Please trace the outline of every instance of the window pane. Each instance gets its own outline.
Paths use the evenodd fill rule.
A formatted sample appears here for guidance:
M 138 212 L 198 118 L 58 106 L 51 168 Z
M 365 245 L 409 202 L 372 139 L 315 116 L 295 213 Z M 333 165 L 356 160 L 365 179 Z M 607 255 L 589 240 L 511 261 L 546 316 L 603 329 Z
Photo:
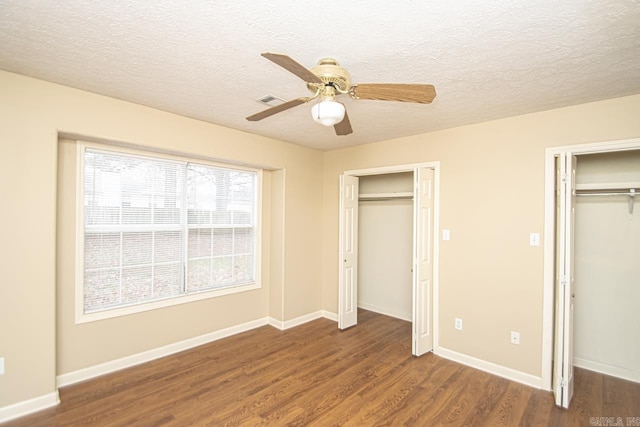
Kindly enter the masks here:
M 187 172 L 187 196 L 188 222 L 190 227 L 188 248 L 189 272 L 187 279 L 187 290 L 224 287 L 248 282 L 254 279 L 255 221 L 255 194 L 256 174 L 251 172 L 193 164 L 189 164 Z M 242 263 L 236 267 L 236 261 Z
M 135 156 L 105 151 L 86 149 L 84 160 L 85 278 L 84 287 L 86 312 L 139 303 L 180 293 L 182 289 L 182 267 L 184 255 L 184 226 L 182 222 L 183 198 L 185 187 L 186 164 L 149 157 Z M 104 266 L 115 269 L 104 270 Z
M 154 232 L 154 263 L 176 262 L 181 262 L 183 257 L 183 234 L 181 230 L 175 231 L 158 231 Z
M 171 224 L 180 225 L 180 214 L 184 184 L 185 165 L 149 157 L 128 156 L 123 154 L 101 151 L 85 150 L 84 185 L 84 208 L 85 224 L 90 225 L 159 224 Z
M 213 270 L 214 282 L 211 286 L 221 286 L 233 283 L 232 266 L 233 257 L 229 256 L 230 257 L 214 258 L 213 261 Z
M 212 247 L 212 230 L 208 228 L 205 229 L 199 228 L 197 229 L 190 229 L 188 237 L 189 239 L 189 244 L 188 249 L 190 258 L 197 258 L 211 255 Z
M 108 270 L 90 271 L 85 272 L 84 279 L 84 302 L 85 312 L 95 311 L 117 305 L 120 301 L 120 276 L 119 269 L 106 269 Z
M 189 260 L 188 267 L 188 273 L 187 277 L 188 289 L 189 292 L 202 290 L 211 287 L 211 258 L 204 258 L 206 259 Z
M 253 229 L 249 228 L 240 228 L 234 230 L 234 245 L 236 254 L 248 254 L 252 253 L 254 248 L 253 246 L 254 242 Z
M 160 265 L 155 268 L 154 281 L 154 298 L 161 299 L 178 296 L 182 294 L 182 283 L 183 267 L 182 262 L 170 264 Z
M 217 256 L 224 255 L 229 255 L 233 253 L 234 246 L 233 239 L 233 229 L 214 229 L 214 247 L 213 254 Z
M 84 262 L 86 270 L 104 267 L 114 267 L 120 265 L 120 250 L 121 244 L 120 237 L 120 233 L 85 233 L 84 248 Z
M 152 267 L 150 266 L 122 268 L 122 304 L 129 304 L 141 302 L 151 299 L 152 295 Z
M 152 261 L 152 252 L 153 232 L 123 232 L 122 237 L 123 244 L 122 251 L 122 265 L 129 265 L 150 264 Z
M 253 255 L 244 255 L 242 256 L 236 256 L 234 260 L 234 276 L 235 282 L 247 282 L 253 280 Z

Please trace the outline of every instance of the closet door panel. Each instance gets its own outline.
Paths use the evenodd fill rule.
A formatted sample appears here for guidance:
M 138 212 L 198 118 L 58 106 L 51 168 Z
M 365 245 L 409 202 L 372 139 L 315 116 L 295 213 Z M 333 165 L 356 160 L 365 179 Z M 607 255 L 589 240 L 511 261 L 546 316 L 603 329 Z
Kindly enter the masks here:
M 569 153 L 562 153 L 558 159 L 557 166 L 558 172 L 556 185 L 557 189 L 557 217 L 556 258 L 556 336 L 554 364 L 554 391 L 556 405 L 568 408 L 573 394 L 573 342 L 574 308 L 574 234 L 575 212 L 575 170 L 576 158 Z
M 358 177 L 343 174 L 340 180 L 341 188 L 340 211 L 340 229 L 339 292 L 339 306 L 338 321 L 340 329 L 345 329 L 357 324 L 357 305 L 358 245 Z
M 415 212 L 414 217 L 414 279 L 413 318 L 413 354 L 417 356 L 433 350 L 432 304 L 433 298 L 433 226 L 434 204 L 434 170 L 425 168 L 417 168 L 416 173 L 416 183 L 414 201 Z

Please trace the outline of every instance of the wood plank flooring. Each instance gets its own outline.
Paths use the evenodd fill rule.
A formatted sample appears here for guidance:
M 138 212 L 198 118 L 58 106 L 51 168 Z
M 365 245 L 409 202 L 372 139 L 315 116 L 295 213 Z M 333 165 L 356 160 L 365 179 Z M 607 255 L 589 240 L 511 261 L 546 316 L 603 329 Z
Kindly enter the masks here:
M 628 417 L 640 417 L 640 385 L 583 370 L 576 370 L 576 391 L 570 410 L 555 408 L 551 393 L 535 389 L 464 366 L 430 354 L 417 358 L 411 356 L 411 324 L 361 309 L 358 326 L 341 332 L 333 322 L 323 318 L 283 332 L 267 326 L 171 356 L 60 389 L 61 405 L 6 423 L 1 426 L 57 426 L 80 425 L 103 426 L 260 426 L 336 426 L 435 426 L 439 425 L 460 426 L 593 426 L 591 417 L 621 417 L 626 426 Z

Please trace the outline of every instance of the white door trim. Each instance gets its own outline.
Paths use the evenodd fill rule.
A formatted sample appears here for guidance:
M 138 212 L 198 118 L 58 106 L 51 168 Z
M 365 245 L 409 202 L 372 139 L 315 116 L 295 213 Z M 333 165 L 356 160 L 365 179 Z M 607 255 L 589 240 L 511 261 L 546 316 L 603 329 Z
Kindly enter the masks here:
M 375 175 L 390 173 L 413 172 L 417 168 L 424 167 L 434 169 L 438 174 L 440 163 L 438 160 L 434 162 L 430 162 L 407 164 L 387 166 L 363 169 L 352 170 L 344 171 L 343 174 L 348 175 L 360 176 Z
M 573 155 L 623 151 L 640 149 L 640 138 L 555 147 L 550 147 L 545 150 L 545 208 L 544 231 L 544 266 L 543 305 L 542 353 L 541 370 L 542 388 L 546 390 L 552 390 L 553 349 L 554 327 L 554 278 L 555 208 L 554 202 L 555 164 L 555 156 L 565 153 Z
M 361 176 L 385 174 L 390 173 L 413 172 L 418 168 L 429 168 L 434 170 L 434 212 L 433 235 L 433 292 L 432 313 L 433 317 L 432 321 L 433 331 L 433 352 L 437 355 L 440 349 L 439 345 L 438 322 L 439 288 L 439 221 L 440 177 L 440 161 L 396 165 L 344 171 L 343 175 Z

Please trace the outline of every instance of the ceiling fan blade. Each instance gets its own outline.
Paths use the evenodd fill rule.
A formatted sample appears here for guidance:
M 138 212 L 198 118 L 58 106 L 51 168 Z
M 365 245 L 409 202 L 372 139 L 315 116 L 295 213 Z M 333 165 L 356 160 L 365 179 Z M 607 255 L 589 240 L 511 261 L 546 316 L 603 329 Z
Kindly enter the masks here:
M 436 95 L 435 89 L 433 85 L 415 84 L 359 84 L 352 86 L 351 92 L 352 96 L 357 99 L 393 101 L 421 103 L 431 103 Z
M 334 126 L 334 130 L 335 128 L 336 135 L 342 136 L 350 134 L 353 132 L 348 116 L 348 115 L 345 111 L 345 114 L 343 120 L 335 125 Z
M 284 103 L 267 109 L 247 117 L 246 116 L 246 120 L 251 121 L 258 121 L 276 114 L 286 110 L 305 103 L 311 98 L 303 97 L 291 100 Z
M 286 55 L 266 52 L 268 53 L 262 53 L 261 55 L 266 58 L 297 76 L 306 82 L 311 83 L 318 83 L 323 84 L 322 80 L 305 67 Z

